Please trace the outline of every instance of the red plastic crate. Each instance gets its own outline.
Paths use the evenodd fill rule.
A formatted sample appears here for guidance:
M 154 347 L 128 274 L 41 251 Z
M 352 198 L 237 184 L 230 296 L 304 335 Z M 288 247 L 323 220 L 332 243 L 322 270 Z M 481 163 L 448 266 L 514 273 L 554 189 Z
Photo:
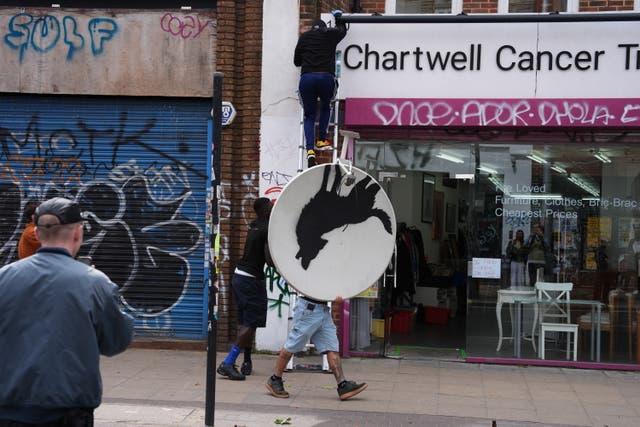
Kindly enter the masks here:
M 435 307 L 426 306 L 424 309 L 424 322 L 426 323 L 444 325 L 448 324 L 450 309 L 442 307 Z
M 391 324 L 391 328 L 392 332 L 401 333 L 408 333 L 411 329 L 411 325 L 415 315 L 413 312 L 407 311 L 397 311 L 392 314 Z

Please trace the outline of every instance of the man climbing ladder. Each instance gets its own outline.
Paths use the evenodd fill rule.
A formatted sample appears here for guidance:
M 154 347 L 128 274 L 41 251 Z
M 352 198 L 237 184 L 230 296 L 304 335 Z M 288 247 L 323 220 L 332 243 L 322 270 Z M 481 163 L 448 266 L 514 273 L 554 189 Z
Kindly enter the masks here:
M 339 9 L 331 12 L 336 19 L 336 26 L 328 29 L 325 22 L 319 19 L 313 21 L 311 29 L 300 35 L 294 54 L 294 64 L 301 67 L 301 75 L 299 83 L 299 92 L 303 107 L 304 116 L 303 121 L 308 167 L 313 167 L 316 163 L 315 150 L 329 150 L 333 148 L 332 143 L 327 140 L 328 127 L 331 114 L 331 102 L 336 92 L 335 67 L 335 57 L 337 44 L 345 37 L 347 30 L 346 25 L 338 19 L 343 13 Z M 318 98 L 320 102 L 320 112 L 318 120 L 318 140 L 315 139 L 315 123 Z

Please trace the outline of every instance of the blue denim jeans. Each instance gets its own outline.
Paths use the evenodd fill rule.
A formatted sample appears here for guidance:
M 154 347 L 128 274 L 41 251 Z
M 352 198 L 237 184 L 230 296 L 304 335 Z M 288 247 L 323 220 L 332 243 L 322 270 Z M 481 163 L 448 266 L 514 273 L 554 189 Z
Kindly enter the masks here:
M 306 73 L 301 75 L 299 83 L 299 92 L 304 112 L 304 131 L 306 146 L 307 150 L 314 149 L 315 141 L 315 121 L 317 112 L 318 98 L 320 101 L 320 112 L 318 120 L 318 140 L 324 140 L 327 136 L 329 122 L 331 114 L 332 100 L 335 95 L 336 85 L 334 76 L 329 73 Z

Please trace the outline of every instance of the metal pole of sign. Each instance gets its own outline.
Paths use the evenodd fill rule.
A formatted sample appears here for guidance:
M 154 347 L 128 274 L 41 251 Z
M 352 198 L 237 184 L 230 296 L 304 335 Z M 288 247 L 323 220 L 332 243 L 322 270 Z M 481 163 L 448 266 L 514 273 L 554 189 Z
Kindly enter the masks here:
M 217 293 L 216 283 L 217 275 L 213 259 L 211 259 L 209 274 L 208 305 L 208 338 L 206 372 L 205 413 L 205 426 L 214 426 L 215 400 L 216 361 L 217 321 L 217 305 L 216 301 Z M 220 159 L 222 136 L 222 91 L 223 73 L 216 72 L 213 76 L 212 119 L 212 152 L 211 161 L 212 169 L 211 173 L 212 201 L 210 208 L 212 220 L 211 247 L 214 248 L 216 235 L 214 231 L 213 222 L 217 224 L 219 219 L 217 197 L 217 190 L 220 183 Z

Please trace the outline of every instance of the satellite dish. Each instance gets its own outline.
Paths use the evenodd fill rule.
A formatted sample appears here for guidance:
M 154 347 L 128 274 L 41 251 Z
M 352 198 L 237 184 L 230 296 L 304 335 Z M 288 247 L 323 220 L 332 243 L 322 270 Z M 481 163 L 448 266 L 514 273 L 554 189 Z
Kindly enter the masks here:
M 317 300 L 330 301 L 336 297 L 351 298 L 371 286 L 384 272 L 394 251 L 396 228 L 395 215 L 390 201 L 383 189 L 374 179 L 363 171 L 353 167 L 347 174 L 339 164 L 322 164 L 306 170 L 290 181 L 282 191 L 272 211 L 269 224 L 268 241 L 272 258 L 278 271 L 291 286 L 304 295 Z

